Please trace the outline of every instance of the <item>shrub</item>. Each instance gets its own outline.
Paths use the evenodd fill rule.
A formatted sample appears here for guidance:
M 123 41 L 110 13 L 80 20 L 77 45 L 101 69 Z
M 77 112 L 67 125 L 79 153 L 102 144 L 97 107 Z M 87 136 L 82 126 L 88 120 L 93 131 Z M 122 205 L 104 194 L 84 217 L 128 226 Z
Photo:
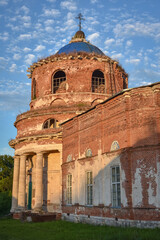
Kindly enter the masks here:
M 9 191 L 7 192 L 0 192 L 0 216 L 2 216 L 8 214 L 9 214 L 11 207 L 11 201 L 12 197 L 11 196 L 11 192 Z

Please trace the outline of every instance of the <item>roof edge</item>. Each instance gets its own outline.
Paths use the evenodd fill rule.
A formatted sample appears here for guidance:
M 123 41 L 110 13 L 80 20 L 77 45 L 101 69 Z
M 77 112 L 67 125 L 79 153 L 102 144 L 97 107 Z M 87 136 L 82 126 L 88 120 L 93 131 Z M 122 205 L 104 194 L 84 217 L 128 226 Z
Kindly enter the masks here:
M 49 63 L 52 62 L 54 62 L 66 60 L 73 60 L 78 59 L 82 60 L 83 58 L 86 59 L 98 61 L 103 62 L 109 62 L 118 64 L 124 72 L 124 69 L 120 66 L 118 61 L 116 60 L 114 60 L 109 57 L 105 55 L 101 55 L 96 53 L 92 53 L 82 52 L 83 51 L 75 53 L 75 52 L 68 54 L 63 53 L 59 54 L 57 53 L 48 57 L 40 59 L 39 60 L 38 62 L 34 62 L 27 70 L 27 72 L 30 74 L 27 74 L 28 78 L 32 78 L 32 74 L 35 68 L 36 68 Z
M 93 107 L 86 111 L 73 117 L 74 118 L 71 118 L 64 122 L 59 125 L 63 125 L 68 122 L 74 119 L 75 118 L 85 114 L 86 113 L 93 110 L 94 109 L 99 105 L 102 105 L 106 102 L 111 101 L 109 100 L 113 99 L 118 96 L 121 95 L 126 92 L 130 92 L 131 90 L 140 89 L 138 88 L 143 88 L 152 87 L 156 85 L 160 85 L 160 82 L 157 82 L 147 85 L 140 86 L 138 87 L 125 89 L 120 92 L 115 94 L 107 99 L 100 103 L 99 103 Z

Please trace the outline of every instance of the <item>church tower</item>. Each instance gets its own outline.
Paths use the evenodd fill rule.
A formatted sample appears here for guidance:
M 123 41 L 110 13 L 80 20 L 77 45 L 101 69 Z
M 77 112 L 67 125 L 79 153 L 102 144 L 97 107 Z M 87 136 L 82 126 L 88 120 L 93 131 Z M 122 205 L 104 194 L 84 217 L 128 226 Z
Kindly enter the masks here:
M 28 76 L 31 80 L 31 95 L 30 110 L 17 116 L 15 123 L 17 130 L 17 137 L 9 142 L 10 146 L 15 149 L 13 186 L 12 199 L 12 207 L 11 212 L 19 212 L 30 209 L 36 212 L 42 211 L 47 212 L 61 212 L 62 178 L 61 166 L 62 162 L 62 130 L 61 123 L 93 107 L 99 103 L 111 97 L 117 93 L 128 87 L 128 79 L 126 73 L 118 63 L 107 56 L 97 47 L 87 41 L 84 32 L 79 29 L 69 43 L 63 47 L 55 54 L 32 64 L 28 70 Z

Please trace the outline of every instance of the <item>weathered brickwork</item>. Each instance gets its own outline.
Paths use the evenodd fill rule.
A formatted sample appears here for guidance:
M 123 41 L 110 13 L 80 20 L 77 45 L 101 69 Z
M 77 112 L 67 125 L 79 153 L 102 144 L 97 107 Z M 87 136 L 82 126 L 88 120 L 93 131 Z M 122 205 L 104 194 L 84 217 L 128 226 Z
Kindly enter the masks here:
M 40 216 L 46 213 L 57 213 L 65 219 L 72 221 L 79 221 L 100 224 L 131 226 L 140 226 L 140 221 L 147 227 L 149 220 L 152 225 L 159 226 L 160 192 L 159 176 L 160 162 L 160 83 L 149 86 L 132 89 L 128 89 L 128 75 L 117 62 L 104 55 L 102 51 L 85 40 L 84 32 L 78 31 L 67 47 L 71 51 L 65 52 L 66 47 L 59 50 L 57 54 L 40 60 L 32 65 L 28 70 L 31 81 L 31 95 L 30 110 L 18 115 L 14 124 L 17 129 L 17 137 L 9 142 L 10 146 L 15 149 L 15 159 L 12 198 L 12 212 L 15 218 L 22 216 L 24 211 L 30 210 L 24 215 L 32 219 L 36 216 Z M 31 217 L 30 209 L 33 214 Z M 72 45 L 76 46 L 74 50 Z
M 115 223 L 120 220 L 125 219 L 129 221 L 127 224 L 132 225 L 136 224 L 138 227 L 138 221 L 159 221 L 160 215 L 160 191 L 159 187 L 160 145 L 160 130 L 159 128 L 160 120 L 159 116 L 160 112 L 160 106 L 158 98 L 160 91 L 160 83 L 151 86 L 132 89 L 123 92 L 103 102 L 84 114 L 77 116 L 63 124 L 63 159 L 62 170 L 63 208 L 64 216 L 69 220 L 80 221 L 81 217 L 77 216 L 84 216 L 84 220 L 88 216 L 96 216 L 113 220 L 114 218 Z M 113 207 L 111 184 L 111 168 L 115 166 L 120 166 L 121 205 L 119 208 Z M 92 206 L 87 206 L 86 199 L 86 177 L 85 175 L 87 171 L 91 171 L 93 175 L 93 202 Z M 72 206 L 68 205 L 66 196 L 67 188 L 66 181 L 68 173 L 72 175 Z M 119 149 L 112 151 L 111 146 L 114 141 L 118 141 Z M 86 158 L 86 150 L 91 148 L 92 156 Z M 68 161 L 68 155 L 72 156 L 71 161 Z M 68 214 L 72 215 L 71 219 Z M 148 226 L 146 222 L 144 225 Z
M 18 129 L 16 139 L 10 141 L 10 146 L 15 149 L 15 158 L 17 162 L 15 172 L 15 176 L 13 183 L 15 186 L 13 191 L 12 212 L 21 211 L 32 208 L 35 211 L 61 212 L 61 185 L 62 174 L 61 170 L 62 158 L 62 130 L 61 123 L 87 110 L 128 86 L 128 82 L 127 75 L 123 69 L 117 63 L 106 56 L 97 55 L 93 53 L 78 53 L 55 55 L 50 57 L 32 65 L 29 71 L 32 79 L 31 95 L 30 110 L 17 116 L 14 126 Z M 103 77 L 99 80 L 100 90 L 93 90 L 92 75 L 95 70 L 101 71 Z M 64 74 L 65 78 L 57 77 L 53 84 L 53 77 L 57 72 Z M 71 149 L 74 145 L 73 140 L 70 144 Z

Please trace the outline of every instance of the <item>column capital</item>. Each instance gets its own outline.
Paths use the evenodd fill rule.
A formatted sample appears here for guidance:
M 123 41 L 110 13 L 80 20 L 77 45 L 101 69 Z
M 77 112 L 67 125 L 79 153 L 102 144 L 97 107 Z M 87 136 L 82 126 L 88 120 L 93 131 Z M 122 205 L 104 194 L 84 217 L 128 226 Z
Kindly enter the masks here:
M 36 155 L 42 155 L 46 152 L 43 151 L 39 151 L 41 152 L 36 152 Z
M 20 157 L 22 156 L 25 157 L 26 157 L 30 154 L 26 153 L 24 153 L 20 155 Z

